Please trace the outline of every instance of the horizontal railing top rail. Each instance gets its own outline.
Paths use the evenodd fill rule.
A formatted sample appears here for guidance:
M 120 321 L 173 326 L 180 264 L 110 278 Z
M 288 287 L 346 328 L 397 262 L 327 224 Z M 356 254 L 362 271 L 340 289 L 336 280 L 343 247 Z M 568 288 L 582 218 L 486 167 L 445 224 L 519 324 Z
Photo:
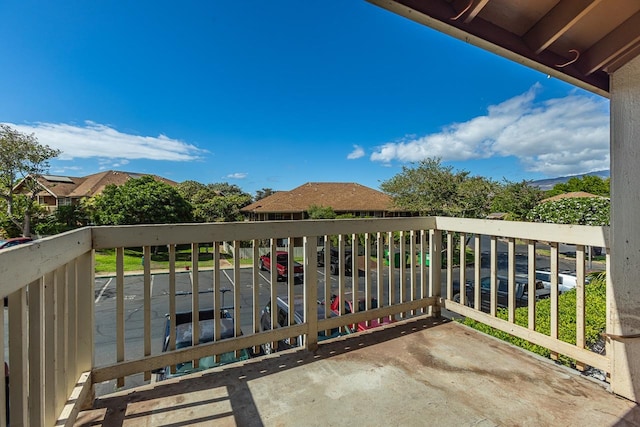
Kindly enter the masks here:
M 120 247 L 148 246 L 184 243 L 219 241 L 247 241 L 257 239 L 269 239 L 275 236 L 300 237 L 318 235 L 358 234 L 372 232 L 391 232 L 400 230 L 435 229 L 476 234 L 481 234 L 541 241 L 552 241 L 565 243 L 604 247 L 609 247 L 609 227 L 538 223 L 443 217 L 411 217 L 405 218 L 316 220 L 189 224 L 92 227 L 93 249 Z M 154 232 L 152 228 L 163 228 L 163 233 Z M 204 227 L 208 228 L 206 232 L 202 232 Z M 599 232 L 593 233 L 596 228 Z
M 357 219 L 321 220 L 276 221 L 220 223 L 162 225 L 118 226 L 93 227 L 93 249 L 121 247 L 157 246 L 159 245 L 196 243 L 202 242 L 243 241 L 270 239 L 276 237 L 297 237 L 331 235 L 345 235 L 406 230 L 433 229 L 436 225 L 436 217 L 411 217 L 407 218 Z
M 0 284 L 0 295 L 3 297 L 20 289 L 36 280 L 92 250 L 92 228 L 87 227 L 80 229 L 36 240 L 32 243 L 16 246 L 2 251 L 0 258 L 0 276 L 2 280 Z
M 524 222 L 444 217 L 434 217 L 435 223 L 434 228 L 439 230 L 474 234 L 478 234 L 547 242 L 555 242 L 576 245 L 603 247 L 609 247 L 609 226 L 593 226 Z

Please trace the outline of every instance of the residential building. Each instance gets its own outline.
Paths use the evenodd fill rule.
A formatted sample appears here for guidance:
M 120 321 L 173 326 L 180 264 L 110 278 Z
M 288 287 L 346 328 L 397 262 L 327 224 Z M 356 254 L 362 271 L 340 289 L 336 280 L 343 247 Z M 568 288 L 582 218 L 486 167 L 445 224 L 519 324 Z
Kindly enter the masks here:
M 55 211 L 58 207 L 78 204 L 81 199 L 95 196 L 102 193 L 104 189 L 107 185 L 122 185 L 131 179 L 138 178 L 147 175 L 153 176 L 157 180 L 174 186 L 178 183 L 156 175 L 109 170 L 82 177 L 77 177 L 53 175 L 42 175 L 37 177 L 41 190 L 37 195 L 37 202 L 47 208 L 50 212 Z M 25 180 L 30 179 L 34 177 L 27 177 L 16 186 L 16 191 L 25 188 Z
M 410 212 L 394 207 L 390 196 L 377 190 L 355 183 L 323 182 L 309 182 L 289 191 L 279 191 L 265 198 L 258 200 L 240 210 L 252 221 L 279 220 L 294 220 L 309 219 L 307 212 L 311 206 L 331 207 L 337 215 L 351 214 L 355 217 L 368 217 L 375 218 L 413 216 Z

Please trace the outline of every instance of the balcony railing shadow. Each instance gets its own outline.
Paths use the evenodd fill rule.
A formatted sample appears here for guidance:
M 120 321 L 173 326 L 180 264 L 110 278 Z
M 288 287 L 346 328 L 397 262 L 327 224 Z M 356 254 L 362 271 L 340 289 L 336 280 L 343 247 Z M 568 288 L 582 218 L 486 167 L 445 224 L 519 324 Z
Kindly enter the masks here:
M 502 425 L 634 425 L 640 418 L 640 410 L 633 403 L 611 396 L 601 384 L 580 377 L 578 373 L 541 359 L 453 322 L 422 317 L 404 321 L 382 329 L 322 343 L 316 351 L 292 350 L 172 380 L 117 393 L 97 400 L 93 410 L 81 413 L 77 421 L 79 426 L 104 425 L 116 426 L 134 424 L 182 426 L 198 424 L 256 426 L 271 425 L 369 425 L 376 424 L 422 425 L 425 421 L 432 425 L 474 425 L 484 422 Z
M 260 412 L 253 399 L 253 392 L 248 385 L 252 381 L 276 375 L 292 369 L 303 369 L 310 364 L 344 355 L 377 344 L 409 336 L 417 332 L 448 322 L 448 319 L 431 319 L 412 320 L 366 333 L 339 338 L 324 343 L 314 352 L 293 349 L 255 359 L 212 369 L 202 373 L 164 381 L 103 397 L 97 400 L 92 410 L 84 412 L 78 419 L 78 423 L 85 426 L 98 425 L 118 426 L 142 418 L 153 416 L 162 417 L 170 413 L 177 419 L 183 417 L 179 413 L 197 414 L 202 406 L 208 406 L 200 412 L 209 413 L 205 416 L 197 416 L 181 422 L 170 422 L 173 426 L 228 419 L 233 419 L 235 425 L 250 426 L 262 425 Z M 184 396 L 193 395 L 200 396 L 200 392 L 217 397 L 196 399 L 187 403 Z M 233 390 L 218 396 L 216 390 Z M 167 404 L 156 404 L 160 399 Z M 217 404 L 218 409 L 210 407 Z M 135 409 L 127 410 L 133 405 Z

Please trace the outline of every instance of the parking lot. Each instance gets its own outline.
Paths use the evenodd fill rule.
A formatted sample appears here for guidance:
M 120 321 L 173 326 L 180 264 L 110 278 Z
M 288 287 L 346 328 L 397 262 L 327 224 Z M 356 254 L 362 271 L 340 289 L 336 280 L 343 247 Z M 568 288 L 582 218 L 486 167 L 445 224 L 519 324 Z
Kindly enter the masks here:
M 114 277 L 98 277 L 95 282 L 95 311 L 96 323 L 95 338 L 96 346 L 95 361 L 97 366 L 109 365 L 116 362 L 116 322 L 114 317 L 116 301 L 116 281 Z M 143 296 L 144 280 L 143 275 L 126 275 L 124 284 L 125 306 L 125 359 L 143 356 L 144 300 Z M 232 306 L 235 292 L 239 294 L 240 308 L 239 313 L 232 313 L 244 334 L 251 334 L 253 330 L 253 268 L 241 268 L 236 281 L 234 269 L 220 269 L 220 289 L 226 289 L 223 295 L 218 295 L 222 300 L 222 306 Z M 161 351 L 165 324 L 165 316 L 169 311 L 169 274 L 151 274 L 151 304 L 152 354 L 157 354 Z M 192 288 L 194 271 L 181 271 L 176 273 L 176 311 L 192 311 Z M 213 291 L 214 275 L 212 270 L 198 272 L 199 309 L 212 309 L 214 300 Z M 330 275 L 326 277 L 324 268 L 318 268 L 318 298 L 323 300 L 325 293 L 325 286 L 329 285 L 331 293 L 339 293 L 338 276 Z M 258 305 L 260 309 L 269 302 L 271 291 L 270 272 L 259 271 Z M 396 292 L 399 293 L 401 276 L 404 280 L 406 296 L 410 294 L 411 270 L 407 267 L 402 276 L 398 268 L 393 269 Z M 389 268 L 385 267 L 382 273 L 382 288 L 383 298 L 388 298 L 389 284 Z M 371 269 L 371 295 L 376 297 L 378 286 L 377 270 Z M 100 385 L 95 389 L 98 395 L 114 391 L 114 383 Z M 365 284 L 364 273 L 362 269 L 356 277 L 356 289 L 363 292 Z M 288 282 L 275 282 L 276 294 L 286 295 L 288 288 Z M 145 383 L 141 375 L 127 379 L 127 388 Z M 345 276 L 345 292 L 352 292 L 354 282 L 352 276 Z M 414 282 L 416 295 L 420 295 L 421 279 L 418 268 Z M 445 274 L 441 284 L 441 294 L 446 295 Z M 302 294 L 303 286 L 294 285 L 295 294 Z M 482 274 L 487 276 L 490 270 L 487 265 L 483 265 Z M 467 268 L 467 278 L 473 277 L 473 268 Z M 516 258 L 517 265 L 526 265 L 526 259 L 521 260 Z M 545 267 L 545 261 L 543 257 L 537 262 L 541 267 Z M 459 277 L 459 269 L 453 269 L 454 278 Z M 498 267 L 502 272 L 506 266 L 499 262 Z M 572 262 L 566 261 L 568 268 Z

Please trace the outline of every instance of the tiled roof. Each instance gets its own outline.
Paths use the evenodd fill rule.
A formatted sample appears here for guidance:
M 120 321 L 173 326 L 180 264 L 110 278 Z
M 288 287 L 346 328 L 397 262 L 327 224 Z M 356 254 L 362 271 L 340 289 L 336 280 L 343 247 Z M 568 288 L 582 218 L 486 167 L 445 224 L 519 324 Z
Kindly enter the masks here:
M 122 185 L 130 179 L 137 178 L 147 175 L 146 174 L 142 174 L 108 170 L 85 177 L 83 182 L 70 194 L 70 197 L 91 197 L 97 194 L 101 194 L 106 186 L 112 184 L 118 186 Z M 155 175 L 151 175 L 157 180 L 166 183 L 175 187 L 176 182 Z
M 70 197 L 71 193 L 86 179 L 82 177 L 71 177 L 41 176 L 38 179 L 39 184 L 47 190 L 40 192 L 40 194 L 48 193 L 57 197 Z M 65 178 L 59 180 L 56 178 Z
M 585 192 L 579 191 L 581 192 L 571 192 L 560 194 L 541 200 L 540 204 L 541 203 L 549 202 L 569 198 L 596 198 L 604 196 L 595 195 L 591 193 Z
M 303 212 L 308 210 L 311 205 L 330 207 L 336 212 L 377 211 L 398 211 L 393 206 L 391 197 L 377 190 L 355 183 L 307 183 L 289 191 L 280 191 L 244 207 L 241 211 L 247 213 L 251 212 L 258 213 L 282 213 Z
M 143 174 L 126 172 L 109 170 L 84 177 L 63 177 L 47 175 L 38 177 L 38 182 L 47 190 L 39 194 L 49 193 L 57 197 L 71 197 L 76 198 L 87 197 L 91 197 L 102 193 L 106 185 L 113 184 L 118 186 L 133 178 L 138 178 L 148 174 Z M 156 175 L 151 175 L 157 180 L 174 186 L 178 183 Z

